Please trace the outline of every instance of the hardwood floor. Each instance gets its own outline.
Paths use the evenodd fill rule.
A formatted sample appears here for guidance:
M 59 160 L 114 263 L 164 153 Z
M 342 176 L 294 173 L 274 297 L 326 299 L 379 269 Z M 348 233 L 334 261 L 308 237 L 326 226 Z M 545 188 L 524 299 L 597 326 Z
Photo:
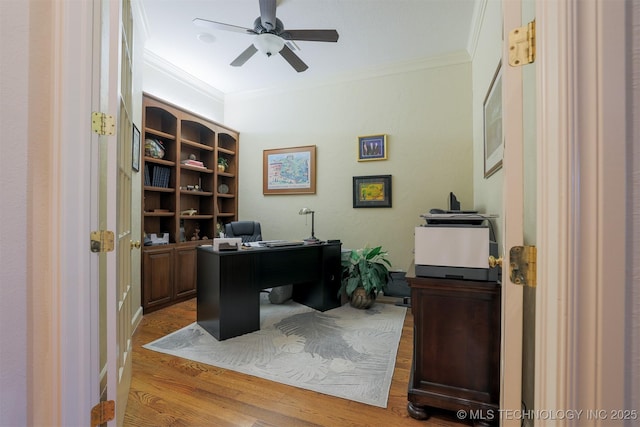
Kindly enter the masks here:
M 196 300 L 192 299 L 165 309 L 145 315 L 133 338 L 133 373 L 124 422 L 124 426 L 252 426 L 256 427 L 323 426 L 438 426 L 451 427 L 465 425 L 455 420 L 455 414 L 443 413 L 434 414 L 426 421 L 415 420 L 407 414 L 407 388 L 412 356 L 413 320 L 410 310 L 407 311 L 386 409 L 321 394 L 160 353 L 144 349 L 143 345 L 196 321 Z

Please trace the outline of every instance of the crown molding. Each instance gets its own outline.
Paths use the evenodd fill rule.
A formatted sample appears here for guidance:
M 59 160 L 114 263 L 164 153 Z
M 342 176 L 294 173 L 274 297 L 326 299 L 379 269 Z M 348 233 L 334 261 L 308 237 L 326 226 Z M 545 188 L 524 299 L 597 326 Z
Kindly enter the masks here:
M 352 72 L 338 75 L 329 78 L 313 79 L 294 83 L 288 82 L 261 89 L 227 93 L 227 97 L 232 96 L 236 99 L 248 99 L 268 95 L 278 94 L 293 91 L 365 80 L 382 77 L 450 66 L 472 62 L 469 53 L 465 50 L 457 52 L 436 57 L 390 64 L 386 65 L 373 67 Z
M 479 40 L 487 4 L 487 0 L 482 0 L 475 3 L 474 11 L 472 18 L 472 28 L 469 34 L 469 38 L 467 44 L 467 51 L 469 52 L 471 59 L 475 58 L 478 42 Z
M 143 55 L 143 60 L 146 65 L 153 68 L 182 83 L 187 85 L 196 90 L 207 94 L 217 102 L 224 103 L 225 95 L 222 91 L 208 84 L 188 73 L 159 56 L 145 48 Z

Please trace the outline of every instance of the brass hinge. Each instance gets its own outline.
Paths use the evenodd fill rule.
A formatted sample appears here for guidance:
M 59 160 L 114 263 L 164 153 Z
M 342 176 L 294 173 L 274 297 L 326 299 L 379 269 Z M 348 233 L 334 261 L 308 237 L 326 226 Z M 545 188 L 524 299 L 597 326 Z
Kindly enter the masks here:
M 106 252 L 110 252 L 114 250 L 114 232 L 106 230 L 102 230 L 98 231 L 92 231 L 90 237 L 91 242 L 90 247 L 92 252 L 97 253 Z
M 535 20 L 524 26 L 516 28 L 509 33 L 509 65 L 516 67 L 529 64 L 535 62 L 536 50 L 536 43 Z
M 111 115 L 105 113 L 97 112 L 92 112 L 92 131 L 100 135 L 114 135 L 115 131 L 115 118 Z
M 537 281 L 537 275 L 536 271 L 537 265 L 537 248 L 534 246 L 515 246 L 510 249 L 510 279 L 513 284 L 532 287 L 536 287 Z
M 111 400 L 107 401 L 102 401 L 96 405 L 91 409 L 91 427 L 99 426 L 115 418 L 115 401 Z

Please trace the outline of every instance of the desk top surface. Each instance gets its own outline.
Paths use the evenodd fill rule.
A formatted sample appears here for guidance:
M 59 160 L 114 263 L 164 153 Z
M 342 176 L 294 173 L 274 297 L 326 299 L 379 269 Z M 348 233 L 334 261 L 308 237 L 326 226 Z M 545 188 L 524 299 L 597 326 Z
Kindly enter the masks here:
M 266 246 L 241 246 L 241 248 L 236 250 L 230 250 L 216 251 L 213 249 L 213 245 L 202 245 L 197 247 L 198 250 L 209 252 L 221 255 L 233 255 L 253 253 L 259 252 L 261 253 L 265 252 L 278 251 L 305 250 L 313 248 L 320 248 L 330 246 L 341 246 L 341 242 L 324 242 L 316 244 L 305 244 L 276 246 L 272 247 Z

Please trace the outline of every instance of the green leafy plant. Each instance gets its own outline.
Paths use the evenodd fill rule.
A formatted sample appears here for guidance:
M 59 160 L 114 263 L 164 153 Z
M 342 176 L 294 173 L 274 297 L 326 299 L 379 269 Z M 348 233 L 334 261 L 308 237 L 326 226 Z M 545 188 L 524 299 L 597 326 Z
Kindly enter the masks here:
M 227 159 L 223 157 L 219 157 L 218 160 L 218 165 L 220 165 L 224 166 L 225 169 L 228 168 L 229 164 L 228 159 Z
M 347 256 L 343 256 L 341 261 L 342 269 L 342 277 L 341 286 L 339 294 L 343 291 L 350 297 L 357 287 L 362 287 L 367 294 L 376 294 L 381 291 L 386 287 L 390 275 L 389 270 L 392 266 L 389 260 L 387 251 L 383 250 L 381 245 L 373 248 L 366 247 L 361 249 L 353 250 Z

